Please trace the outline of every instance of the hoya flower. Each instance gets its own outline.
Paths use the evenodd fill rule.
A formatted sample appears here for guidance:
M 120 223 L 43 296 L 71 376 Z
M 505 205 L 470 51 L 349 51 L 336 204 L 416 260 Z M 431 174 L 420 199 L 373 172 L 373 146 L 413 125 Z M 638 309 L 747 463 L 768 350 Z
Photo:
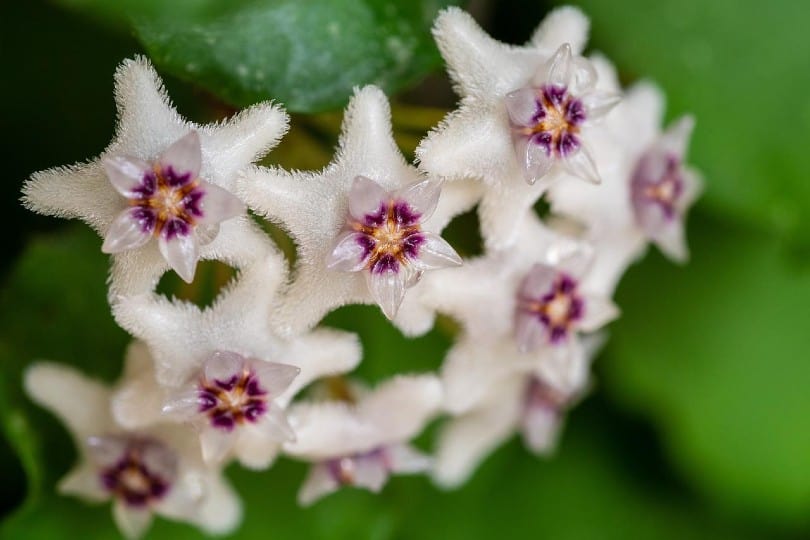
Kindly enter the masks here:
M 683 164 L 694 121 L 692 117 L 686 116 L 677 121 L 654 142 L 638 160 L 630 181 L 632 205 L 636 222 L 647 238 L 654 242 L 666 255 L 677 261 L 684 261 L 689 257 L 684 237 L 684 224 L 687 210 L 698 197 L 701 187 L 700 175 Z
M 410 335 L 427 331 L 433 323 L 433 313 L 404 295 L 405 289 L 414 285 L 423 271 L 459 263 L 458 255 L 437 235 L 451 218 L 475 204 L 478 192 L 462 183 L 440 196 L 440 185 L 406 163 L 392 136 L 388 100 L 379 88 L 368 86 L 357 91 L 347 108 L 337 154 L 332 163 L 318 173 L 295 172 L 257 167 L 249 169 L 240 179 L 240 195 L 250 206 L 270 220 L 278 223 L 290 233 L 298 246 L 298 264 L 278 317 L 279 321 L 293 333 L 313 326 L 330 310 L 347 303 L 378 303 L 390 319 L 399 313 L 394 322 Z
M 127 430 L 115 422 L 110 411 L 110 390 L 97 381 L 89 379 L 67 367 L 54 364 L 39 363 L 28 369 L 25 379 L 26 391 L 31 398 L 61 419 L 72 435 L 79 454 L 79 462 L 58 485 L 58 491 L 93 502 L 112 501 L 113 518 L 123 534 L 129 538 L 140 537 L 148 528 L 155 514 L 171 519 L 189 522 L 210 533 L 226 533 L 235 528 L 241 519 L 241 506 L 235 494 L 222 477 L 220 469 L 205 467 L 190 434 L 175 427 L 157 426 L 147 430 Z
M 509 342 L 482 345 L 468 340 L 459 344 L 450 354 L 462 359 L 466 369 L 444 370 L 443 381 L 451 387 L 445 405 L 454 416 L 442 428 L 439 434 L 433 476 L 436 482 L 443 487 L 455 487 L 467 480 L 482 459 L 517 431 L 521 434 L 526 447 L 534 454 L 546 455 L 554 451 L 566 414 L 586 392 L 589 386 L 589 367 L 600 342 L 599 337 L 589 337 L 584 344 L 581 357 L 577 358 L 575 364 L 560 362 L 553 355 L 531 362 Z M 458 388 L 470 382 L 478 387 L 475 399 L 471 400 L 451 388 Z
M 576 183 L 560 182 L 550 188 L 548 196 L 553 212 L 584 225 L 583 237 L 595 246 L 593 266 L 594 285 L 604 293 L 611 295 L 627 266 L 643 254 L 648 239 L 661 238 L 662 250 L 681 261 L 687 253 L 683 238 L 683 227 L 686 210 L 699 191 L 699 175 L 682 164 L 686 144 L 692 125 L 691 117 L 685 117 L 664 133 L 660 133 L 663 110 L 663 97 L 656 87 L 648 83 L 638 83 L 628 90 L 625 98 L 615 111 L 597 131 L 599 139 L 597 158 L 608 164 L 603 175 L 603 183 L 597 191 Z M 615 75 L 605 71 L 600 76 L 604 79 L 615 79 Z M 642 221 L 651 225 L 646 231 Z M 666 174 L 668 163 L 671 172 Z
M 600 175 L 591 153 L 591 125 L 618 103 L 618 94 L 600 84 L 594 64 L 579 55 L 586 40 L 588 21 L 578 9 L 564 6 L 552 12 L 538 28 L 529 43 L 522 47 L 506 45 L 489 37 L 466 12 L 456 8 L 447 8 L 436 20 L 434 34 L 456 89 L 462 99 L 459 107 L 422 141 L 416 152 L 421 166 L 430 173 L 443 178 L 476 178 L 487 186 L 479 208 L 483 234 L 488 247 L 502 248 L 513 242 L 519 222 L 548 186 L 566 172 L 594 183 L 600 182 Z
M 294 404 L 290 411 L 291 422 L 297 434 L 296 441 L 284 444 L 285 453 L 293 457 L 312 462 L 313 466 L 298 495 L 301 505 L 309 505 L 319 498 L 344 486 L 360 487 L 375 492 L 380 491 L 392 473 L 407 474 L 427 471 L 430 466 L 429 458 L 408 444 L 438 411 L 442 399 L 441 386 L 435 376 L 398 376 L 350 402 L 338 401 Z
M 331 269 L 352 272 L 364 272 L 371 295 L 389 319 L 394 317 L 404 296 L 406 288 L 417 282 L 425 270 L 461 265 L 461 259 L 449 244 L 436 234 L 422 230 L 422 224 L 429 219 L 435 210 L 440 195 L 440 184 L 427 180 L 388 193 L 377 182 L 362 176 L 356 176 L 349 194 L 349 214 L 343 234 L 339 236 L 326 264 Z
M 256 105 L 222 123 L 198 125 L 184 119 L 175 111 L 157 74 L 144 57 L 122 62 L 115 74 L 115 95 L 119 121 L 114 139 L 100 156 L 89 162 L 37 172 L 25 183 L 23 200 L 27 207 L 43 214 L 80 219 L 92 226 L 104 239 L 103 251 L 115 253 L 111 282 L 115 294 L 131 294 L 153 289 L 164 271 L 171 266 L 186 281 L 192 280 L 197 259 L 219 259 L 240 267 L 268 252 L 271 244 L 245 213 L 241 204 L 233 196 L 236 173 L 263 155 L 276 144 L 287 128 L 287 115 L 279 108 L 267 103 Z
M 117 253 L 141 247 L 153 237 L 157 238 L 159 250 L 170 266 L 187 282 L 192 281 L 199 254 L 199 244 L 211 240 L 220 222 L 242 214 L 245 209 L 240 200 L 227 191 L 200 178 L 201 154 L 199 135 L 192 131 L 174 143 L 152 164 L 126 155 L 106 158 L 101 162 L 112 185 L 125 199 L 128 207 L 117 216 L 108 229 L 102 248 L 104 253 Z
M 243 272 L 236 283 L 209 309 L 202 310 L 191 304 L 150 295 L 124 298 L 115 307 L 117 316 L 138 337 L 146 343 L 133 345 L 127 360 L 128 376 L 112 398 L 116 419 L 124 426 L 138 428 L 161 422 L 188 423 L 196 429 L 203 458 L 209 463 L 219 463 L 233 456 L 250 468 L 265 468 L 273 461 L 284 441 L 294 439 L 295 435 L 287 422 L 285 408 L 299 390 L 317 378 L 353 370 L 360 360 L 360 347 L 355 335 L 334 330 L 320 329 L 294 337 L 280 338 L 270 324 L 270 309 L 275 303 L 275 291 L 284 279 L 283 260 L 272 256 Z

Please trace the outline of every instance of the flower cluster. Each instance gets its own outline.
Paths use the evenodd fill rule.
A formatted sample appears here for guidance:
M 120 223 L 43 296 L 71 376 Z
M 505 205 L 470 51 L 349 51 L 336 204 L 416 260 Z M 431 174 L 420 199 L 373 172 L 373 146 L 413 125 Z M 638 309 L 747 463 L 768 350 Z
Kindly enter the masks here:
M 116 321 L 135 338 L 128 351 L 123 375 L 112 389 L 58 364 L 38 363 L 29 368 L 24 383 L 31 398 L 61 418 L 73 434 L 81 461 L 59 484 L 60 491 L 92 500 L 113 500 L 113 517 L 126 536 L 140 536 L 155 514 L 186 521 L 214 533 L 232 530 L 240 521 L 240 503 L 221 472 L 233 459 L 252 469 L 266 469 L 281 455 L 313 463 L 298 495 L 304 505 L 348 484 L 378 492 L 391 474 L 428 472 L 442 487 L 460 485 L 496 445 L 519 430 L 530 450 L 540 454 L 552 451 L 566 413 L 590 387 L 590 364 L 604 339 L 600 330 L 620 313 L 611 300 L 619 278 L 651 241 L 674 260 L 685 261 L 684 218 L 701 185 L 697 174 L 683 163 L 693 121 L 687 116 L 661 132 L 662 96 L 652 84 L 640 83 L 622 92 L 611 64 L 601 56 L 582 57 L 589 21 L 574 7 L 553 10 L 524 47 L 494 41 L 463 11 L 449 7 L 438 16 L 433 32 L 460 98 L 460 106 L 419 143 L 416 166 L 405 161 L 393 138 L 387 97 L 374 85 L 357 89 L 347 108 L 336 156 L 322 171 L 298 172 L 255 165 L 285 134 L 289 117 L 278 106 L 262 102 L 221 123 L 197 126 L 176 114 L 153 67 L 143 57 L 125 61 L 114 75 L 119 121 L 115 139 L 99 157 L 87 163 L 35 173 L 24 187 L 24 203 L 35 212 L 84 220 L 103 237 L 102 251 L 112 256 L 108 298 Z M 457 319 L 461 328 L 438 373 L 402 375 L 369 388 L 345 376 L 362 360 L 357 336 L 317 325 L 327 313 L 344 304 L 374 304 L 407 336 L 427 333 L 438 313 Z M 191 282 L 199 260 L 219 260 L 239 270 L 238 276 L 207 309 L 156 293 L 158 279 L 169 269 Z M 454 217 L 477 207 L 485 252 L 465 261 L 440 234 Z M 285 229 L 297 245 L 297 263 L 290 272 L 282 254 L 248 213 L 248 209 Z M 425 425 L 444 414 L 433 457 L 410 445 Z M 341 391 L 300 391 L 325 378 Z M 543 196 L 551 212 L 541 218 L 532 207 Z

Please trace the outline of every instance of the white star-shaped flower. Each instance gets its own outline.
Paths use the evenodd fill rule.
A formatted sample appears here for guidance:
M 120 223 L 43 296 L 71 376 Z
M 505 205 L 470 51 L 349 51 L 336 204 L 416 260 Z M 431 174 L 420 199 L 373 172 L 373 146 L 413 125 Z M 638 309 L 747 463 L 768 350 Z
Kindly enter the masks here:
M 245 213 L 243 205 L 232 195 L 237 172 L 262 156 L 276 144 L 287 128 L 288 117 L 280 108 L 268 103 L 256 105 L 221 123 L 200 125 L 185 120 L 174 109 L 156 72 L 144 57 L 123 61 L 115 73 L 115 95 L 119 119 L 114 139 L 101 155 L 89 162 L 35 173 L 25 185 L 23 201 L 30 209 L 44 214 L 84 220 L 105 239 L 103 250 L 115 254 L 111 282 L 112 294 L 133 294 L 153 289 L 163 272 L 172 266 L 185 281 L 192 281 L 197 259 L 218 259 L 240 267 L 268 252 L 272 245 Z
M 337 154 L 332 163 L 318 173 L 295 172 L 257 167 L 249 169 L 239 180 L 240 193 L 249 206 L 288 231 L 298 246 L 298 263 L 293 280 L 288 289 L 279 319 L 292 333 L 313 326 L 330 310 L 348 303 L 378 303 L 389 318 L 399 315 L 393 321 L 407 334 L 423 333 L 432 326 L 434 313 L 408 298 L 406 289 L 419 287 L 418 281 L 423 271 L 461 263 L 460 259 L 438 234 L 451 218 L 474 205 L 479 191 L 462 183 L 439 195 L 440 184 L 424 177 L 416 168 L 406 163 L 392 136 L 389 104 L 383 92 L 372 85 L 356 91 L 346 111 Z
M 301 504 L 308 505 L 319 498 L 344 486 L 361 487 L 376 492 L 382 489 L 391 473 L 409 474 L 427 471 L 430 466 L 429 458 L 408 444 L 438 412 L 442 398 L 442 390 L 438 379 L 431 375 L 397 376 L 363 395 L 352 396 L 353 401 L 349 403 L 343 401 L 305 402 L 293 404 L 290 409 L 290 421 L 297 433 L 297 441 L 285 443 L 284 454 L 314 463 L 299 493 L 298 499 Z
M 510 46 L 494 40 L 477 25 L 470 15 L 457 8 L 448 8 L 439 15 L 434 26 L 434 34 L 456 88 L 462 99 L 459 107 L 422 141 L 417 149 L 420 166 L 430 173 L 446 179 L 475 178 L 487 185 L 479 209 L 484 239 L 490 248 L 501 248 L 513 243 L 519 222 L 551 183 L 568 173 L 598 184 L 599 173 L 592 157 L 591 124 L 618 102 L 618 94 L 603 87 L 591 62 L 579 56 L 587 37 L 588 21 L 579 10 L 569 7 L 554 10 L 538 28 L 529 43 L 522 47 Z
M 212 534 L 226 533 L 234 529 L 241 520 L 241 505 L 236 495 L 221 475 L 221 470 L 204 465 L 192 432 L 172 426 L 160 425 L 146 429 L 130 430 L 116 423 L 111 413 L 111 390 L 101 383 L 88 378 L 70 368 L 56 364 L 38 363 L 27 370 L 25 378 L 26 391 L 35 402 L 48 409 L 65 424 L 72 436 L 78 451 L 80 462 L 59 482 L 58 489 L 61 493 L 73 495 L 92 502 L 113 500 L 113 517 L 121 532 L 130 539 L 141 536 L 149 526 L 154 513 L 171 519 L 189 522 Z
M 218 463 L 232 455 L 250 468 L 264 468 L 270 465 L 284 441 L 295 437 L 286 420 L 284 409 L 298 391 L 317 378 L 351 371 L 359 362 L 361 353 L 356 335 L 324 328 L 282 339 L 270 324 L 270 313 L 276 304 L 278 288 L 285 278 L 284 261 L 274 254 L 241 272 L 237 282 L 224 292 L 213 306 L 202 310 L 193 304 L 168 300 L 152 293 L 123 298 L 114 307 L 117 320 L 134 335 L 147 343 L 152 355 L 142 346 L 133 349 L 127 368 L 133 374 L 114 396 L 115 417 L 125 426 L 135 428 L 163 421 L 188 422 L 198 429 L 203 458 L 208 462 Z

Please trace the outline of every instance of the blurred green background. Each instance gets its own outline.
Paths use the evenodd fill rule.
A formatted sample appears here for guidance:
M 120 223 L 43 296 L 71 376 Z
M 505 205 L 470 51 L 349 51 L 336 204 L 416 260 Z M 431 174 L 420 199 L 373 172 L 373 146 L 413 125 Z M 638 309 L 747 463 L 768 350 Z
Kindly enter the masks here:
M 625 84 L 643 77 L 659 82 L 669 98 L 668 118 L 692 111 L 698 120 L 689 158 L 705 175 L 707 189 L 689 223 L 692 264 L 676 268 L 654 252 L 625 275 L 616 300 L 624 312 L 596 366 L 597 388 L 571 416 L 556 458 L 537 461 L 514 440 L 492 455 L 463 489 L 444 494 L 423 478 L 395 478 L 379 497 L 348 489 L 304 511 L 295 507 L 295 493 L 305 471 L 303 465 L 286 461 L 258 475 L 233 467 L 228 472 L 245 501 L 245 521 L 234 538 L 523 538 L 809 538 L 810 534 L 810 154 L 810 48 L 806 44 L 810 7 L 800 0 L 754 4 L 724 0 L 612 1 L 576 1 L 592 18 L 591 51 L 601 50 L 616 63 Z M 1 538 L 115 538 L 108 506 L 94 507 L 52 494 L 54 482 L 70 467 L 75 454 L 66 432 L 52 417 L 29 403 L 20 392 L 20 371 L 36 357 L 65 362 L 111 381 L 117 376 L 128 337 L 114 325 L 105 302 L 106 259 L 99 251 L 100 240 L 86 226 L 32 215 L 17 202 L 22 182 L 32 171 L 87 159 L 103 150 L 113 131 L 112 72 L 123 58 L 148 50 L 182 113 L 198 121 L 210 121 L 258 99 L 274 97 L 295 112 L 293 132 L 268 159 L 288 165 L 317 168 L 331 155 L 342 107 L 353 85 L 375 81 L 399 98 L 394 119 L 405 150 L 454 102 L 427 29 L 442 0 L 371 0 L 184 0 L 170 3 L 153 0 L 7 0 L 0 5 L 4 179 L 0 203 L 9 231 L 2 236 L 0 310 Z M 437 368 L 450 339 L 442 326 L 420 340 L 406 341 L 372 308 L 347 308 L 329 316 L 327 323 L 360 332 L 366 355 L 359 374 L 372 381 L 396 372 Z M 521 0 L 473 1 L 468 7 L 494 37 L 513 43 L 523 43 L 553 3 Z M 216 284 L 220 270 L 210 264 L 200 274 L 204 284 L 189 292 L 167 277 L 162 289 L 182 295 L 197 295 Z M 155 538 L 199 538 L 198 531 L 160 520 L 149 534 Z M 336 22 L 352 30 L 338 37 L 319 30 Z M 450 233 L 458 235 L 475 221 L 468 215 Z M 476 246 L 458 238 L 469 254 Z M 216 37 L 213 47 L 199 36 Z

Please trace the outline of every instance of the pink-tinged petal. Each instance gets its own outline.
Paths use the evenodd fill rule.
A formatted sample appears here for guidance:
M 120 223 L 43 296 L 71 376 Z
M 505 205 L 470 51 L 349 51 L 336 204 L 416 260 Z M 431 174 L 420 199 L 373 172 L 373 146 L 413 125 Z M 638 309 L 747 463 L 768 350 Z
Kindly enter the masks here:
M 548 344 L 549 340 L 546 328 L 537 317 L 536 315 L 519 310 L 515 313 L 515 330 L 514 335 L 519 351 L 523 353 L 533 351 Z
M 161 409 L 163 415 L 174 420 L 182 422 L 188 422 L 197 419 L 200 413 L 200 405 L 199 390 L 195 387 L 190 387 L 171 395 L 163 405 Z
M 408 445 L 402 444 L 398 444 L 388 447 L 386 450 L 390 469 L 394 472 L 399 473 L 419 473 L 429 471 L 431 467 L 432 463 L 431 457 L 423 453 Z
M 536 298 L 541 297 L 550 291 L 559 273 L 555 268 L 544 264 L 536 263 L 530 269 L 522 281 L 519 290 L 519 296 L 530 298 Z
M 198 177 L 201 166 L 201 148 L 199 136 L 196 131 L 192 131 L 175 142 L 160 156 L 159 161 L 161 167 L 166 168 L 171 167 L 179 175 L 183 175 L 189 172 L 189 181 Z
M 260 432 L 266 439 L 280 443 L 295 440 L 295 433 L 288 420 L 285 411 L 275 404 L 270 403 L 266 412 L 258 423 L 253 426 L 250 426 L 252 430 Z
M 570 68 L 570 74 L 569 91 L 575 95 L 580 95 L 591 91 L 595 87 L 598 76 L 597 72 L 592 63 L 587 59 L 580 56 L 572 57 Z
M 662 135 L 658 143 L 660 148 L 665 154 L 674 155 L 681 159 L 685 156 L 695 123 L 694 117 L 689 114 L 675 121 Z
M 339 236 L 332 251 L 328 256 L 326 262 L 327 268 L 334 270 L 348 272 L 354 272 L 362 270 L 366 265 L 371 249 L 371 244 L 373 240 L 360 233 L 354 232 L 345 232 Z
M 167 240 L 162 234 L 159 238 L 158 243 L 160 251 L 167 262 L 184 281 L 188 283 L 192 283 L 194 276 L 197 262 L 199 257 L 197 240 L 193 234 L 178 234 Z
M 260 387 L 269 393 L 269 400 L 274 400 L 286 390 L 301 371 L 299 367 L 281 363 L 259 361 L 255 361 L 251 365 L 258 377 Z
M 389 473 L 381 457 L 375 454 L 369 457 L 361 457 L 356 459 L 354 464 L 353 479 L 353 485 L 357 487 L 362 487 L 367 489 L 374 493 L 378 493 L 388 480 Z
M 116 500 L 113 505 L 113 517 L 116 524 L 123 535 L 130 540 L 141 538 L 150 526 L 153 518 L 151 511 L 147 508 L 136 508 L 128 505 L 122 501 Z
M 598 329 L 617 318 L 620 313 L 619 308 L 611 301 L 601 297 L 589 295 L 585 297 L 584 306 L 584 313 L 582 318 L 577 324 L 578 329 L 584 332 L 591 332 Z
M 139 199 L 155 190 L 155 186 L 144 186 L 144 177 L 151 168 L 149 164 L 139 159 L 125 156 L 113 156 L 102 159 L 102 165 L 107 176 L 113 186 L 120 194 L 129 199 Z
M 246 360 L 242 355 L 229 351 L 218 350 L 213 353 L 205 363 L 204 368 L 204 375 L 207 381 L 215 381 L 228 382 L 232 377 L 241 376 L 246 366 Z
M 206 463 L 211 464 L 222 462 L 233 447 L 236 440 L 235 432 L 231 432 L 211 426 L 205 426 L 200 432 L 200 440 L 202 456 Z
M 590 152 L 584 144 L 581 144 L 578 150 L 564 157 L 562 161 L 565 167 L 569 173 L 593 184 L 600 184 L 602 181 L 594 161 Z
M 668 223 L 653 236 L 652 240 L 666 256 L 675 262 L 682 264 L 688 262 L 689 257 L 689 253 L 685 238 L 683 223 L 680 220 L 676 219 Z
M 117 436 L 91 436 L 86 441 L 86 446 L 93 462 L 102 467 L 111 465 L 117 462 L 126 451 L 128 446 L 128 441 L 125 437 Z
M 592 121 L 597 120 L 603 117 L 615 107 L 622 99 L 621 95 L 616 93 L 596 91 L 584 95 L 581 99 L 587 111 L 587 120 Z
M 389 195 L 378 183 L 371 179 L 360 175 L 355 177 L 349 193 L 349 211 L 352 217 L 358 221 L 363 222 L 367 214 L 374 214 L 378 212 L 382 204 L 387 204 L 389 199 Z
M 525 445 L 534 453 L 538 455 L 545 455 L 551 452 L 554 448 L 556 444 L 561 426 L 559 412 L 551 408 L 535 406 L 529 406 L 524 414 L 522 425 L 522 432 Z
M 246 208 L 243 202 L 230 192 L 218 186 L 204 181 L 200 181 L 198 189 L 202 191 L 204 194 L 199 204 L 203 215 L 196 221 L 201 225 L 214 225 L 245 213 Z
M 149 241 L 153 232 L 156 218 L 150 210 L 137 207 L 127 209 L 120 213 L 110 225 L 101 249 L 105 253 L 112 254 L 139 248 Z
M 504 103 L 511 123 L 517 126 L 533 126 L 535 123 L 535 116 L 538 111 L 538 97 L 537 92 L 534 88 L 528 87 L 524 87 L 507 94 L 504 99 Z
M 306 479 L 300 489 L 298 495 L 298 503 L 302 506 L 309 506 L 320 498 L 337 490 L 339 486 L 326 465 L 320 463 L 312 466 Z
M 398 199 L 402 199 L 407 202 L 413 212 L 419 215 L 419 221 L 423 223 L 432 216 L 438 204 L 441 192 L 442 184 L 440 181 L 432 180 L 424 180 L 419 182 L 412 184 L 394 193 L 393 198 Z
M 539 81 L 548 84 L 562 86 L 567 86 L 571 83 L 572 73 L 572 52 L 570 44 L 564 42 L 557 50 L 554 55 L 547 64 L 547 72 L 545 81 Z
M 526 181 L 529 185 L 533 185 L 539 180 L 543 179 L 549 172 L 554 163 L 553 157 L 547 152 L 545 148 L 533 142 L 532 140 L 522 136 L 513 137 L 517 157 L 519 161 Z
M 436 234 L 428 232 L 420 233 L 424 240 L 420 245 L 418 249 L 418 256 L 411 260 L 415 268 L 421 271 L 455 266 L 460 266 L 463 262 L 461 258 L 449 244 L 440 236 Z
M 400 271 L 392 271 L 390 270 L 377 273 L 372 271 L 366 274 L 367 278 L 368 287 L 372 297 L 382 310 L 386 317 L 390 320 L 394 319 L 406 292 L 406 281 L 404 272 Z

